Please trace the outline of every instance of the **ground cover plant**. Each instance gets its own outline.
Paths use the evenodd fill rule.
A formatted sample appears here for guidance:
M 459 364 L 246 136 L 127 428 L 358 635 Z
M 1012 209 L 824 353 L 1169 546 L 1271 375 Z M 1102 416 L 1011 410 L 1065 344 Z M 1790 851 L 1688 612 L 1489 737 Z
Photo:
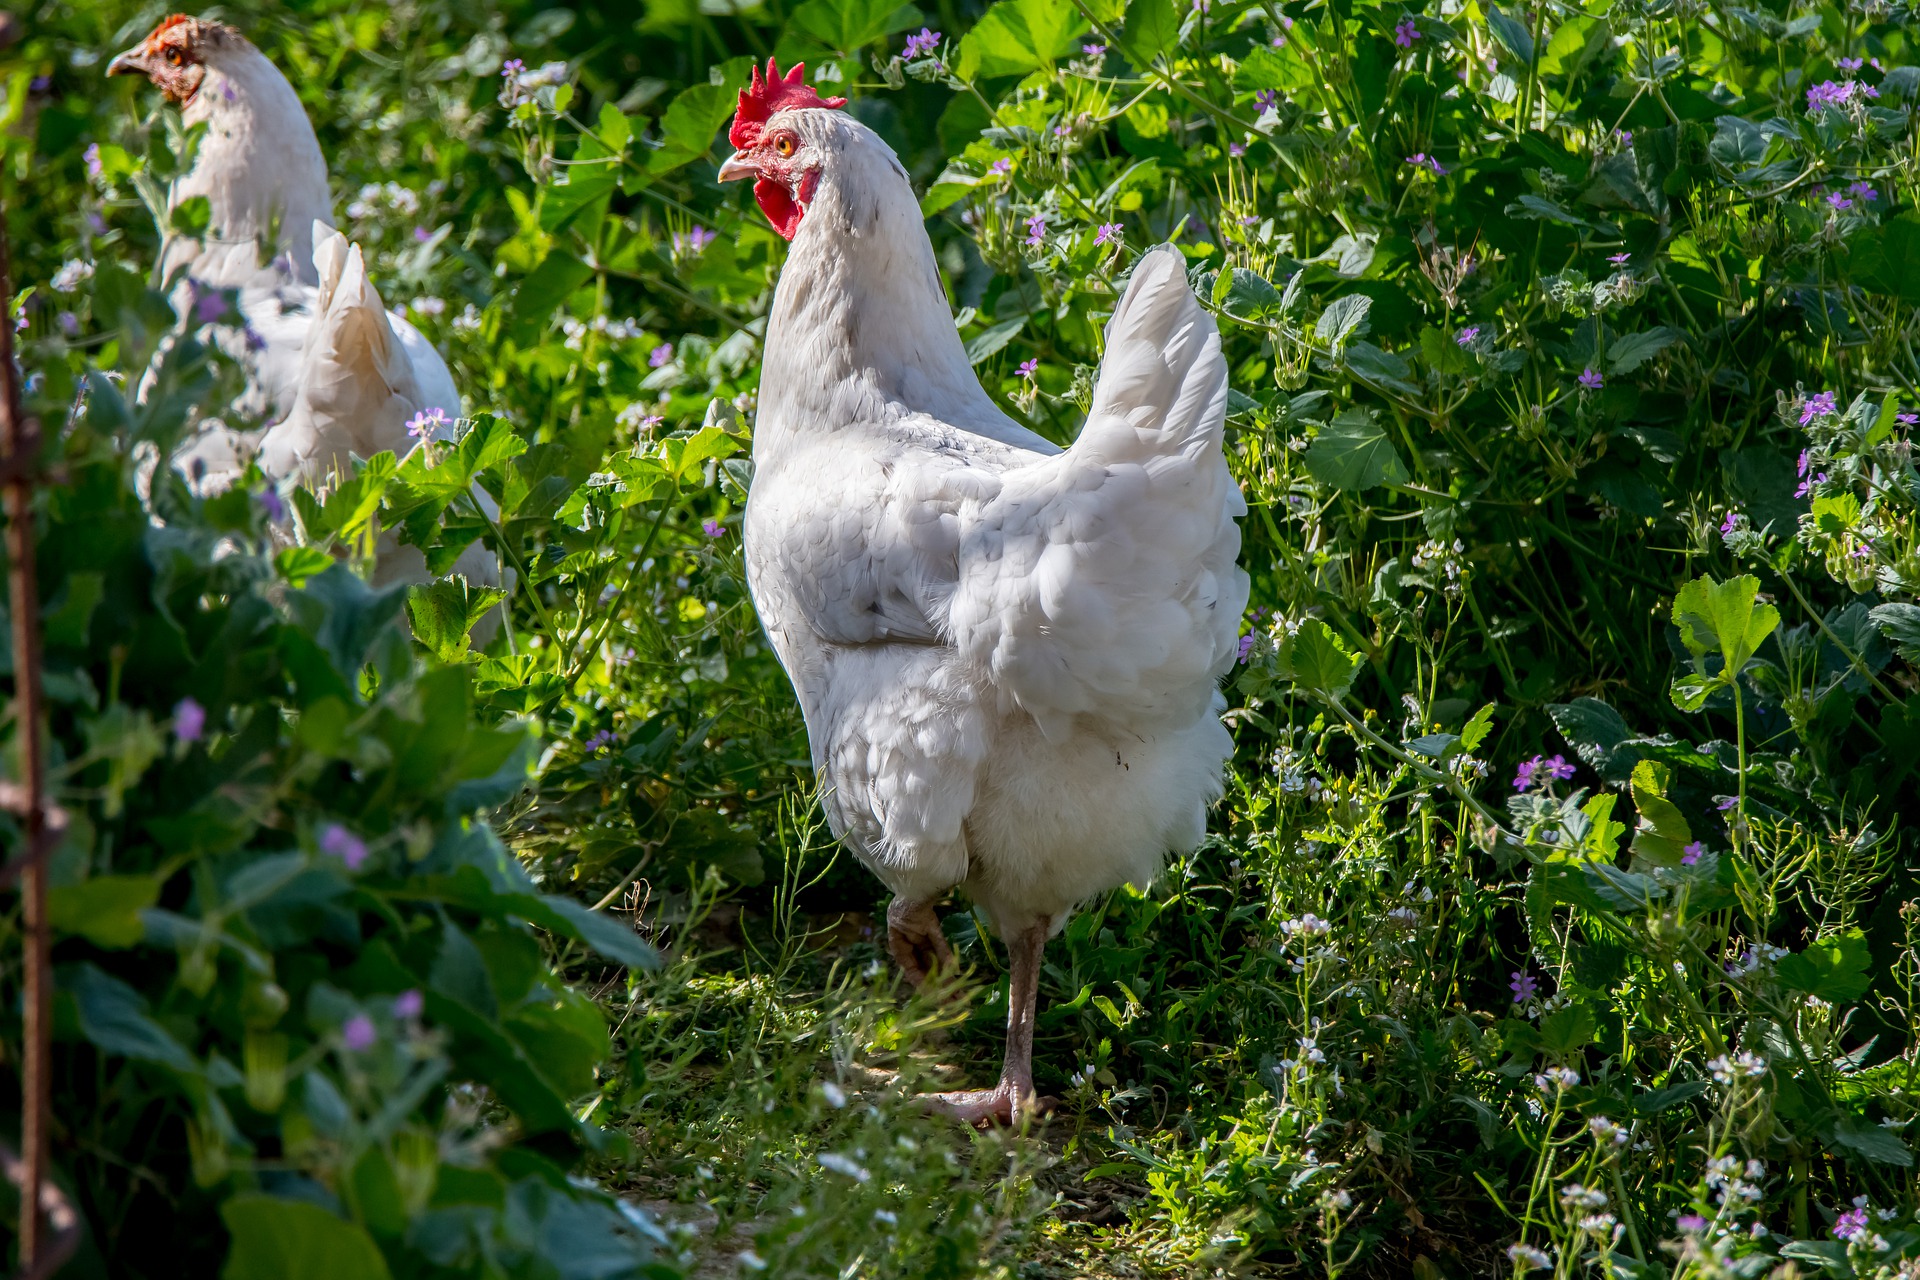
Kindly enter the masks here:
M 55 1157 L 89 1224 L 76 1273 L 143 1274 L 165 1238 L 206 1272 L 299 1275 L 270 1239 L 395 1274 L 1911 1276 L 1920 1250 L 1913 1154 L 1920 725 L 1920 483 L 1910 450 L 1920 404 L 1915 15 L 1908 5 L 1190 3 L 614 5 L 265 3 L 226 9 L 299 90 L 331 165 L 341 229 L 366 249 L 382 292 L 444 349 L 468 403 L 462 443 L 381 460 L 297 510 L 297 546 L 272 543 L 258 488 L 199 503 L 140 463 L 231 401 L 237 378 L 216 344 L 176 343 L 143 405 L 134 392 L 172 322 L 153 275 L 165 186 L 197 143 L 151 95 L 101 72 L 161 11 L 52 1 L 25 8 L 5 62 L 7 202 L 28 400 L 63 471 L 39 517 L 59 800 L 71 818 L 56 870 L 62 1081 Z M 971 1135 L 915 1114 L 915 1083 L 989 1076 L 1007 1000 L 998 945 L 960 912 L 948 924 L 969 972 L 908 1000 L 874 933 L 883 892 L 822 831 L 800 724 L 747 603 L 738 555 L 764 316 L 784 248 L 742 192 L 713 183 L 736 88 L 766 55 L 797 59 L 895 147 L 917 183 L 969 355 L 1008 411 L 1064 442 L 1086 409 L 1104 316 L 1138 251 L 1172 240 L 1224 333 L 1253 607 L 1229 696 L 1238 757 L 1209 842 L 1151 888 L 1088 904 L 1048 954 L 1035 1068 L 1059 1109 L 1033 1132 Z M 496 597 L 449 581 L 401 599 L 353 576 L 381 527 L 447 565 L 478 538 L 514 570 L 503 633 L 477 646 L 468 633 Z

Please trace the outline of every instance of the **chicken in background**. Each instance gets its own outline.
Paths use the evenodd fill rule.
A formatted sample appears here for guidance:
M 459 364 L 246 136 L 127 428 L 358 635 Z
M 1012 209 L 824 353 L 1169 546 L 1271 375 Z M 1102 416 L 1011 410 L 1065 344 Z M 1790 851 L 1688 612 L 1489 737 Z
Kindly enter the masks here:
M 327 165 L 299 99 L 284 74 L 237 30 L 223 23 L 176 14 L 163 20 L 141 43 L 113 58 L 107 74 L 143 74 L 180 110 L 187 126 L 205 122 L 206 132 L 190 169 L 175 180 L 169 194 L 170 210 L 199 195 L 207 198 L 211 220 L 199 238 L 169 231 L 161 249 L 160 278 L 169 286 L 183 326 L 202 328 L 249 372 L 249 390 L 234 407 L 235 416 L 291 420 L 306 381 L 321 376 L 336 384 L 327 394 L 338 396 L 345 372 L 312 359 L 308 350 L 317 320 L 327 312 L 318 262 L 333 227 Z M 402 314 L 381 311 L 411 374 L 417 410 L 440 409 L 445 421 L 438 438 L 449 438 L 463 404 L 441 354 Z M 173 461 L 203 492 L 218 489 L 255 453 L 276 481 L 292 473 L 266 465 L 262 433 L 210 425 L 205 438 L 187 443 Z M 245 330 L 206 325 L 210 315 L 200 304 L 224 289 L 236 289 Z M 402 454 L 413 444 L 399 424 L 360 429 L 357 439 Z M 380 365 L 392 371 L 398 358 Z
M 350 469 L 352 459 L 390 450 L 400 457 L 426 439 L 450 440 L 463 403 L 442 356 L 402 314 L 386 310 L 366 271 L 362 251 L 333 228 L 327 166 L 312 127 L 291 85 L 271 61 L 229 24 L 175 14 L 162 21 L 141 43 L 112 59 L 107 74 L 143 74 L 180 108 L 186 125 L 207 124 L 193 166 L 171 186 L 169 208 L 201 195 L 209 202 L 210 224 L 201 238 L 169 233 L 162 246 L 160 271 L 184 326 L 202 328 L 249 371 L 249 388 L 232 409 L 238 417 L 276 419 L 262 430 L 239 431 L 213 419 L 173 454 L 172 463 L 199 493 L 219 492 L 255 460 L 270 479 L 315 485 Z M 375 581 L 430 581 L 421 553 L 383 536 L 376 552 Z M 494 556 L 475 543 L 452 569 L 477 584 L 498 585 L 503 575 Z M 209 325 L 215 309 L 200 304 L 234 288 L 246 328 Z M 498 508 L 478 490 L 475 496 L 491 516 Z
M 930 1095 L 931 1108 L 972 1123 L 1006 1122 L 1036 1106 L 1030 1059 L 1041 954 L 1079 902 L 1124 883 L 1148 885 L 1170 853 L 1197 845 L 1232 751 L 1217 683 L 1233 662 L 1249 579 L 1235 564 L 1245 503 L 1222 454 L 1227 374 L 1215 325 L 1190 292 L 1179 251 L 1165 245 L 1142 255 L 1114 312 L 1088 418 L 1073 447 L 1063 451 L 1004 415 L 978 383 L 957 333 L 917 200 L 899 160 L 879 136 L 771 62 L 741 95 L 721 180 L 752 179 L 760 208 L 791 245 L 768 323 L 744 535 L 750 592 L 803 709 L 827 815 L 836 834 L 893 891 L 888 948 L 914 983 L 952 957 L 933 907 L 953 888 L 972 898 L 1009 950 L 1010 1006 L 1004 1069 L 995 1088 Z

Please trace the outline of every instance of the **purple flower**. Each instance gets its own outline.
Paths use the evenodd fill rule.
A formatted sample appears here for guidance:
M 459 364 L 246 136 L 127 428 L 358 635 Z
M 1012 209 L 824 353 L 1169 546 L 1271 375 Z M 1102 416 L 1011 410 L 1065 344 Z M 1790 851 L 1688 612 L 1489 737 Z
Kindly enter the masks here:
M 672 239 L 674 252 L 684 252 L 698 256 L 717 237 L 716 233 L 696 223 L 684 233 L 675 233 Z
M 1543 756 L 1537 755 L 1531 759 L 1523 762 L 1517 768 L 1513 784 L 1514 790 L 1522 792 L 1530 790 L 1536 785 L 1538 773 L 1544 762 Z
M 1245 664 L 1248 660 L 1256 638 L 1254 634 L 1250 632 L 1239 640 L 1237 661 L 1241 664 Z
M 1832 1233 L 1836 1238 L 1850 1242 L 1869 1229 L 1866 1208 L 1857 1206 L 1855 1208 L 1839 1216 L 1833 1225 Z
M 1579 385 L 1588 390 L 1597 390 L 1604 386 L 1604 380 L 1601 374 L 1589 365 L 1579 376 L 1578 381 Z
M 1738 802 L 1738 796 L 1728 796 L 1723 798 L 1716 803 L 1716 809 L 1721 812 L 1725 812 L 1736 806 Z
M 589 737 L 583 745 L 586 751 L 592 754 L 597 754 L 605 750 L 612 745 L 615 739 L 611 731 L 607 730 L 601 730 Z
M 1423 153 L 1416 153 L 1405 158 L 1405 163 L 1412 166 L 1429 170 L 1438 176 L 1444 176 L 1448 171 L 1436 158 Z
M 1816 115 L 1825 108 L 1843 108 L 1866 98 L 1878 98 L 1879 91 L 1873 87 L 1854 80 L 1839 82 L 1828 80 L 1807 89 L 1807 111 L 1809 115 Z
M 1572 778 L 1576 771 L 1575 767 L 1561 755 L 1557 754 L 1547 758 L 1543 762 L 1543 768 L 1551 780 L 1564 780 Z
M 1802 477 L 1806 476 L 1810 463 L 1809 451 L 1803 449 L 1798 456 L 1796 475 Z
M 432 233 L 429 229 L 423 226 L 416 226 L 413 230 L 413 237 L 417 243 L 423 243 L 431 239 Z
M 424 1002 L 422 993 L 416 989 L 411 989 L 400 994 L 393 1000 L 392 1011 L 394 1016 L 403 1019 L 411 1019 L 419 1017 L 423 1012 Z
M 1896 413 L 1895 418 L 1896 423 L 1905 427 L 1912 427 L 1920 423 L 1920 413 L 1908 411 Z
M 1864 64 L 1862 59 L 1855 57 L 1841 57 L 1836 59 L 1836 66 L 1843 71 L 1850 73 L 1857 72 Z
M 665 366 L 672 361 L 674 354 L 673 343 L 662 343 L 651 350 L 648 357 L 649 366 L 657 369 Z
M 1254 95 L 1253 103 L 1257 112 L 1264 112 L 1270 110 L 1277 110 L 1278 104 L 1278 95 L 1276 90 L 1261 90 Z
M 1844 210 L 1852 207 L 1855 202 L 1840 191 L 1833 191 L 1826 196 L 1826 202 L 1833 208 L 1837 210 Z
M 702 521 L 701 529 L 708 538 L 718 538 L 723 536 L 726 531 L 725 527 L 719 520 L 708 518 Z
M 1277 49 L 1286 47 L 1288 42 L 1286 36 L 1282 35 L 1274 35 L 1270 41 L 1270 46 Z
M 1847 188 L 1849 194 L 1862 201 L 1877 201 L 1877 190 L 1871 183 L 1863 181 L 1856 181 Z
M 933 53 L 938 47 L 942 38 L 942 34 L 924 26 L 919 33 L 908 37 L 902 52 L 903 58 L 910 60 Z
M 1828 482 L 1828 473 L 1820 472 L 1802 481 L 1796 489 L 1793 496 L 1797 498 L 1809 496 L 1815 486 Z
M 1029 247 L 1036 247 L 1042 245 L 1044 241 L 1044 234 L 1047 224 L 1045 214 L 1035 214 L 1026 219 L 1028 234 L 1025 244 Z
M 511 79 L 521 73 L 525 69 L 523 60 L 518 59 L 510 59 L 503 62 L 499 74 L 504 78 Z
M 1620 147 L 1628 147 L 1632 145 L 1633 135 L 1632 131 L 1628 130 L 1616 130 L 1615 135 L 1616 141 Z
M 1105 56 L 1108 47 L 1103 44 L 1092 43 L 1084 45 L 1082 49 L 1083 55 L 1092 58 L 1100 58 Z
M 174 708 L 173 731 L 178 741 L 185 743 L 196 742 L 202 737 L 207 717 L 205 709 L 196 700 L 189 696 L 181 699 Z
M 201 324 L 213 323 L 222 319 L 228 313 L 228 302 L 226 296 L 218 290 L 205 288 L 199 282 L 190 280 L 189 284 L 193 297 L 193 306 L 196 319 Z
M 1704 844 L 1698 840 L 1684 846 L 1681 861 L 1683 865 L 1691 866 L 1696 865 L 1702 855 L 1706 852 Z
M 446 426 L 449 420 L 444 410 L 438 407 L 433 407 L 419 412 L 407 422 L 406 429 L 409 435 L 415 438 L 427 438 L 433 436 L 438 428 Z
M 1697 1214 L 1687 1214 L 1678 1218 L 1676 1224 L 1683 1232 L 1696 1233 L 1706 1230 L 1708 1224 L 1707 1219 Z
M 350 870 L 357 871 L 369 855 L 365 842 L 339 824 L 329 824 L 322 833 L 319 844 L 323 852 L 339 858 Z
M 1122 228 L 1120 223 L 1104 223 L 1099 225 L 1095 239 L 1095 245 L 1117 245 L 1121 243 L 1122 237 Z
M 1417 25 L 1410 16 L 1397 24 L 1394 30 L 1393 40 L 1396 45 L 1403 48 L 1410 48 L 1421 37 Z
M 1229 157 L 1241 157 L 1245 155 L 1246 149 L 1244 145 L 1239 143 L 1230 143 L 1227 149 Z
M 1001 158 L 990 165 L 988 170 L 990 174 L 1005 176 L 1011 173 L 1011 160 L 1007 158 Z
M 1512 972 L 1509 986 L 1513 994 L 1513 1003 L 1521 1004 L 1536 998 L 1539 990 L 1537 978 L 1525 969 Z
M 376 1029 L 371 1019 L 364 1014 L 355 1014 L 342 1026 L 342 1040 L 347 1049 L 355 1053 L 364 1052 L 372 1047 L 377 1039 Z
M 285 501 L 274 488 L 268 487 L 263 489 L 256 495 L 269 521 L 278 524 L 287 518 L 287 509 Z
M 1719 530 L 1723 536 L 1733 533 L 1742 518 L 1742 514 L 1736 511 L 1728 511 Z
M 1458 332 L 1455 339 L 1458 346 L 1464 348 L 1469 346 L 1479 337 L 1481 330 L 1479 326 L 1473 325 Z
M 1037 358 L 1031 358 L 1018 365 L 1017 372 L 1021 377 L 1030 381 L 1035 378 L 1039 365 Z
M 1608 260 L 1612 265 L 1621 266 L 1627 264 L 1630 260 L 1630 254 L 1624 252 L 1609 256 Z
M 99 145 L 95 143 L 89 145 L 84 152 L 84 159 L 87 173 L 90 178 L 97 180 L 103 177 L 103 165 Z
M 63 333 L 70 337 L 77 335 L 81 326 L 76 315 L 72 311 L 61 310 L 56 317 L 56 322 Z

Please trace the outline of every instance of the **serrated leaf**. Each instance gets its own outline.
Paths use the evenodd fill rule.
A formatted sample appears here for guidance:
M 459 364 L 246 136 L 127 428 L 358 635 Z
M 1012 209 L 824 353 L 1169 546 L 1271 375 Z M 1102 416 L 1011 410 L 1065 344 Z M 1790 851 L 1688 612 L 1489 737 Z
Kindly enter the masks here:
M 1902 603 L 1878 605 L 1870 609 L 1868 615 L 1874 627 L 1894 645 L 1902 657 L 1913 663 L 1920 663 L 1920 606 Z
M 1018 316 L 991 326 L 965 343 L 966 352 L 971 365 L 977 366 L 985 362 L 1009 344 L 1025 328 L 1026 316 Z
M 1905 1168 L 1913 1168 L 1914 1160 L 1912 1152 L 1896 1133 L 1877 1124 L 1852 1116 L 1847 1116 L 1835 1123 L 1833 1136 L 1834 1143 L 1848 1151 L 1874 1162 Z
M 1618 338 L 1607 349 L 1607 361 L 1616 372 L 1629 372 L 1638 368 L 1661 351 L 1681 340 L 1681 333 L 1667 326 L 1658 326 L 1652 329 Z
M 1325 622 L 1317 618 L 1309 618 L 1278 642 L 1276 655 L 1279 674 L 1305 688 L 1337 696 L 1343 695 L 1349 690 L 1363 659 L 1348 652 Z
M 1716 651 L 1723 658 L 1728 679 L 1744 669 L 1761 643 L 1777 628 L 1781 616 L 1772 605 L 1758 602 L 1759 580 L 1748 574 L 1721 583 L 1705 575 L 1684 585 L 1673 600 L 1672 619 L 1680 631 L 1682 642 L 1697 661 Z
M 1871 957 L 1865 936 L 1859 928 L 1852 928 L 1817 940 L 1802 951 L 1777 961 L 1775 972 L 1783 985 L 1833 1004 L 1844 1004 L 1858 999 L 1868 988 Z
M 1534 56 L 1534 42 L 1525 24 L 1493 7 L 1488 8 L 1487 27 L 1498 42 L 1523 63 L 1531 63 Z
M 1460 737 L 1463 748 L 1469 751 L 1476 750 L 1491 732 L 1496 704 L 1489 702 L 1480 708 L 1462 729 Z
M 464 662 L 469 648 L 471 631 L 487 612 L 505 598 L 506 593 L 496 588 L 470 585 L 465 577 L 457 575 L 413 588 L 406 603 L 414 636 L 441 663 Z
M 1317 337 L 1333 349 L 1338 349 L 1364 322 L 1373 300 L 1366 294 L 1350 294 L 1336 299 L 1327 305 L 1316 323 L 1315 330 Z
M 1123 34 L 1124 48 L 1135 61 L 1148 63 L 1172 47 L 1179 37 L 1182 15 L 1174 0 L 1128 0 Z
M 1665 765 L 1649 760 L 1642 760 L 1634 766 L 1631 783 L 1633 800 L 1639 815 L 1639 827 L 1630 846 L 1637 859 L 1643 859 L 1656 866 L 1671 867 L 1680 865 L 1686 847 L 1695 841 L 1685 815 L 1665 795 L 1671 774 Z
M 1389 440 L 1369 413 L 1349 409 L 1320 429 L 1306 452 L 1304 461 L 1308 472 L 1321 482 L 1339 490 L 1357 492 L 1382 484 L 1405 484 L 1409 476 Z

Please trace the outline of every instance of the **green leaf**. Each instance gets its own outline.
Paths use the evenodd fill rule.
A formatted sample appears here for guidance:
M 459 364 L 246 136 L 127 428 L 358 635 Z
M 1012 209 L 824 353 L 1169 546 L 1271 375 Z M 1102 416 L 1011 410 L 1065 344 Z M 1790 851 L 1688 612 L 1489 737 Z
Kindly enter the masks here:
M 487 612 L 506 597 L 505 591 L 491 587 L 474 587 L 462 576 L 456 575 L 411 590 L 407 604 L 414 636 L 442 663 L 464 662 L 469 648 L 471 630 Z
M 1343 412 L 1320 430 L 1306 452 L 1304 461 L 1308 472 L 1318 480 L 1334 489 L 1357 492 L 1382 484 L 1405 484 L 1409 477 L 1394 448 L 1368 411 L 1351 409 Z
M 624 151 L 632 137 L 631 123 L 613 102 L 605 102 L 601 107 L 597 123 L 597 131 L 601 143 L 613 153 L 618 154 Z
M 311 578 L 325 571 L 336 563 L 334 558 L 322 549 L 311 545 L 297 545 L 284 548 L 275 555 L 274 562 L 277 575 L 296 589 L 304 587 Z
M 86 648 L 93 614 L 104 595 L 105 576 L 96 572 L 74 572 L 66 578 L 64 591 L 58 602 L 43 615 L 42 625 L 45 644 L 49 647 Z
M 1901 603 L 1877 605 L 1869 610 L 1869 617 L 1874 627 L 1894 645 L 1902 657 L 1911 663 L 1920 664 L 1920 606 Z
M 1557 1057 L 1565 1058 L 1592 1041 L 1596 1030 L 1596 1023 L 1593 1013 L 1586 1006 L 1575 1004 L 1557 1011 L 1542 1019 L 1539 1028 L 1540 1045 L 1545 1051 Z
M 1488 28 L 1498 42 L 1523 63 L 1532 63 L 1535 47 L 1530 33 L 1525 25 L 1513 17 L 1503 14 L 1496 7 L 1489 7 L 1487 21 Z
M 1730 679 L 1744 669 L 1759 646 L 1778 625 L 1781 617 L 1773 605 L 1757 602 L 1759 580 L 1748 574 L 1721 583 L 1705 575 L 1684 585 L 1676 595 L 1671 615 L 1680 632 L 1682 642 L 1697 661 L 1717 651 L 1725 663 L 1725 679 Z
M 1658 326 L 1652 329 L 1618 338 L 1607 349 L 1607 359 L 1616 372 L 1629 372 L 1639 367 L 1661 351 L 1681 340 L 1682 335 L 1676 330 L 1666 326 Z
M 1123 32 L 1123 51 L 1137 64 L 1149 63 L 1172 47 L 1178 38 L 1182 19 L 1181 8 L 1171 0 L 1131 0 L 1126 6 L 1126 17 Z
M 1477 749 L 1486 738 L 1491 731 L 1496 704 L 1490 702 L 1480 708 L 1461 730 L 1460 739 L 1463 749 L 1470 751 Z
M 1613 820 L 1612 813 L 1618 797 L 1609 791 L 1591 797 L 1581 809 L 1581 813 L 1589 820 L 1589 826 L 1580 848 L 1589 859 L 1606 864 L 1610 871 L 1613 858 L 1617 856 L 1619 840 L 1626 828 L 1624 823 Z
M 1638 1094 L 1633 1101 L 1633 1110 L 1640 1115 L 1652 1115 L 1698 1096 L 1707 1090 L 1708 1082 L 1704 1080 L 1689 1080 Z
M 970 364 L 977 366 L 984 363 L 1011 342 L 1021 331 L 1027 322 L 1024 315 L 995 324 L 966 342 L 965 347 Z
M 843 55 L 854 54 L 868 45 L 919 20 L 918 11 L 895 0 L 807 0 L 792 11 L 790 29 L 812 36 L 829 49 Z
M 62 973 L 57 986 L 74 1000 L 82 1035 L 107 1054 L 160 1064 L 182 1074 L 197 1075 L 200 1067 L 189 1052 L 163 1027 L 147 1015 L 147 1002 L 134 988 L 89 964 L 82 964 Z
M 1230 272 L 1224 271 L 1216 277 L 1212 300 L 1228 314 L 1241 319 L 1257 322 L 1278 318 L 1285 310 L 1282 294 L 1267 280 L 1256 272 L 1243 267 L 1235 267 Z
M 203 195 L 194 195 L 183 200 L 169 211 L 169 225 L 173 231 L 190 238 L 197 238 L 205 236 L 211 225 L 211 208 L 209 196 Z
M 961 40 L 955 60 L 955 74 L 963 80 L 1025 74 L 1052 64 L 1074 52 L 1080 36 L 1090 28 L 1075 8 L 1052 0 L 1002 0 L 988 11 Z
M 365 1229 L 312 1202 L 244 1192 L 224 1201 L 220 1211 L 233 1243 L 220 1277 L 230 1280 L 384 1280 L 391 1275 L 383 1254 Z
M 1366 294 L 1354 293 L 1337 298 L 1327 305 L 1315 325 L 1316 336 L 1333 349 L 1338 349 L 1365 321 L 1373 299 Z
M 570 254 L 554 250 L 520 282 L 512 303 L 515 316 L 528 322 L 546 322 L 564 305 L 571 294 L 593 277 L 593 270 L 587 264 Z
M 1278 642 L 1276 654 L 1279 674 L 1304 688 L 1337 696 L 1344 695 L 1349 690 L 1363 660 L 1348 651 L 1325 622 L 1317 618 L 1308 618 Z
M 1896 1133 L 1877 1124 L 1854 1116 L 1847 1116 L 1835 1123 L 1833 1135 L 1834 1144 L 1869 1161 L 1891 1165 L 1901 1168 L 1911 1168 L 1915 1164 L 1912 1152 Z
M 1634 766 L 1631 784 L 1634 803 L 1639 815 L 1638 829 L 1630 847 L 1635 856 L 1657 866 L 1669 867 L 1678 866 L 1687 846 L 1695 840 L 1682 811 L 1664 796 L 1671 777 L 1666 765 L 1644 759 Z
M 146 930 L 140 913 L 156 902 L 160 883 L 153 877 L 142 875 L 102 875 L 71 885 L 54 886 L 48 891 L 48 920 L 56 934 L 77 934 L 105 949 L 124 949 L 140 942 Z
M 1865 993 L 1870 983 L 1867 972 L 1872 960 L 1865 937 L 1859 928 L 1852 928 L 1820 939 L 1801 952 L 1784 957 L 1777 963 L 1775 971 L 1782 985 L 1833 1004 L 1850 1003 Z

